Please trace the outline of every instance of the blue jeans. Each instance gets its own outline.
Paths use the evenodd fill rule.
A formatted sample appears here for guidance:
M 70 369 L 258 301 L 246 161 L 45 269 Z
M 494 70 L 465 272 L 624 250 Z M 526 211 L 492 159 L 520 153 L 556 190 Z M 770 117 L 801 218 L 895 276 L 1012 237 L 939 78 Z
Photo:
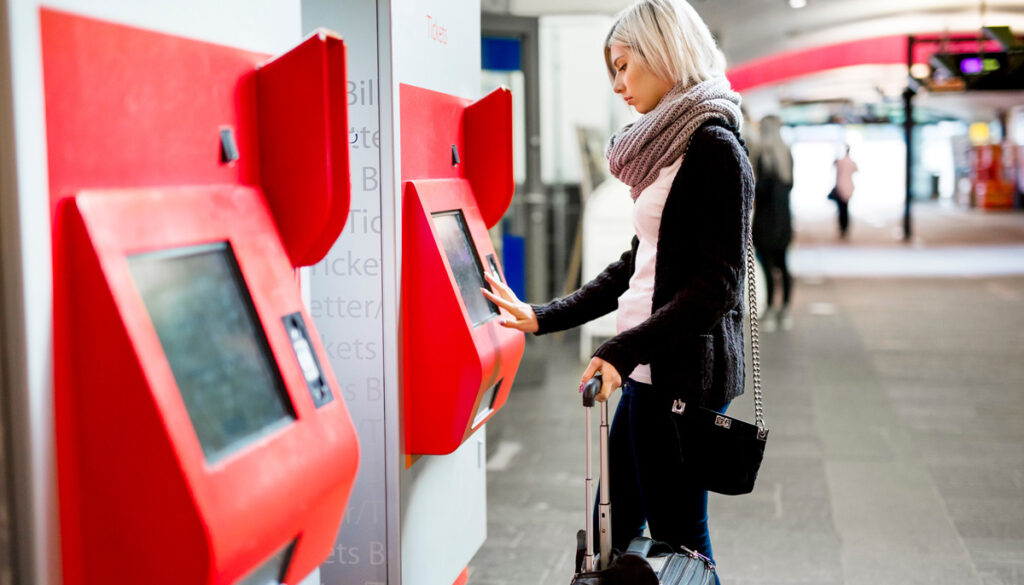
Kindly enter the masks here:
M 649 524 L 651 538 L 677 547 L 681 545 L 696 551 L 713 560 L 707 521 L 707 491 L 690 485 L 684 471 L 675 454 L 677 439 L 670 416 L 670 410 L 674 397 L 650 385 L 627 379 L 622 389 L 622 395 L 612 421 L 609 440 L 610 496 L 612 515 L 612 547 L 624 551 L 632 539 L 643 534 L 645 527 Z M 713 409 L 723 414 L 728 407 L 727 403 Z M 596 506 L 594 526 L 598 527 Z

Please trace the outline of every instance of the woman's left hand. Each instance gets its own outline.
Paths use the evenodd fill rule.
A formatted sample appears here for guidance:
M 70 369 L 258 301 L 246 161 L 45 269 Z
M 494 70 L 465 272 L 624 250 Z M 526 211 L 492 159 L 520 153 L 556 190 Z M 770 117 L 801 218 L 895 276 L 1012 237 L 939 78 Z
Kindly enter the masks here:
M 596 396 L 597 402 L 605 402 L 610 398 L 612 393 L 622 385 L 622 379 L 616 368 L 608 362 L 595 356 L 591 361 L 584 373 L 581 382 L 581 388 L 599 371 L 602 375 L 602 386 L 600 391 Z

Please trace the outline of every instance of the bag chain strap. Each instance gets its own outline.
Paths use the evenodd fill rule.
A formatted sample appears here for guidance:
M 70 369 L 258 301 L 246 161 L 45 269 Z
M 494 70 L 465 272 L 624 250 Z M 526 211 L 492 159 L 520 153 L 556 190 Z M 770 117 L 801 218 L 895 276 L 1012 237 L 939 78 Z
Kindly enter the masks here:
M 756 425 L 760 432 L 764 433 L 766 429 L 764 421 L 760 369 L 758 314 L 756 292 L 754 253 L 751 229 L 747 234 L 747 268 L 748 290 L 748 302 L 750 329 L 752 370 L 755 407 L 755 419 Z

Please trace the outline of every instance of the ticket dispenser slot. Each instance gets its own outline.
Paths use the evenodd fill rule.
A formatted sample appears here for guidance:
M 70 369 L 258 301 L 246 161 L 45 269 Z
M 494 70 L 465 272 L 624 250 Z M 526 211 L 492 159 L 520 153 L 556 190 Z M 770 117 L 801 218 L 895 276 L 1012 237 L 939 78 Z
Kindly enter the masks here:
M 280 551 L 275 554 L 235 585 L 278 585 L 284 582 L 286 570 L 290 562 L 291 556 L 295 546 L 295 542 L 292 542 Z
M 291 51 L 275 57 L 99 21 L 49 9 L 40 9 L 54 267 L 54 414 L 63 584 L 134 583 L 161 585 L 295 585 L 330 556 L 358 468 L 359 449 L 355 430 L 318 334 L 303 306 L 294 268 L 319 261 L 343 229 L 349 203 L 344 43 L 334 34 L 318 30 Z
M 450 454 L 504 405 L 525 347 L 523 333 L 501 326 L 502 310 L 482 295 L 480 288 L 490 288 L 484 277 L 485 270 L 503 277 L 487 229 L 498 222 L 511 201 L 511 102 L 507 90 L 498 90 L 476 102 L 407 85 L 401 85 L 403 208 L 401 326 L 405 448 L 407 454 Z
M 327 383 L 327 379 L 320 365 L 319 359 L 313 350 L 312 343 L 302 314 L 298 312 L 281 318 L 288 332 L 296 359 L 300 365 L 310 393 L 317 408 L 324 406 L 333 400 L 333 396 Z

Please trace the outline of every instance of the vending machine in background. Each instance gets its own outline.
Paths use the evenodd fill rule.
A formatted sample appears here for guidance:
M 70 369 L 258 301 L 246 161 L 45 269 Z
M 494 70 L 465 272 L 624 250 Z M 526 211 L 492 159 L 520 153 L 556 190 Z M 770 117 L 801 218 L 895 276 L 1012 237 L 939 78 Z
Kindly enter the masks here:
M 1024 106 L 1016 106 L 1010 109 L 1007 122 L 1008 130 L 1008 141 L 1013 147 L 1013 180 L 1015 188 L 1015 207 L 1024 209 Z
M 1006 142 L 1005 144 L 985 144 L 972 146 L 971 155 L 971 180 L 974 196 L 974 203 L 977 207 L 985 209 L 1007 209 L 1013 207 L 1014 202 L 1015 186 L 1012 180 L 1012 170 L 1015 159 L 1015 148 Z

